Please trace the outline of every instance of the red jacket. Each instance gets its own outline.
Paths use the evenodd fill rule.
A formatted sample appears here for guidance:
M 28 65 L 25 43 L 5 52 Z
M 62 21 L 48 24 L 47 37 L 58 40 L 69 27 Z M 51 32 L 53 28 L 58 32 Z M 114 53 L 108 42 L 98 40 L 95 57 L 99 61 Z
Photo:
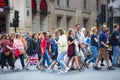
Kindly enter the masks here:
M 47 46 L 47 40 L 46 39 L 42 39 L 40 45 L 41 50 L 43 49 L 43 53 L 42 53 L 42 50 L 41 53 L 42 54 L 43 54 L 44 54 L 46 50 Z

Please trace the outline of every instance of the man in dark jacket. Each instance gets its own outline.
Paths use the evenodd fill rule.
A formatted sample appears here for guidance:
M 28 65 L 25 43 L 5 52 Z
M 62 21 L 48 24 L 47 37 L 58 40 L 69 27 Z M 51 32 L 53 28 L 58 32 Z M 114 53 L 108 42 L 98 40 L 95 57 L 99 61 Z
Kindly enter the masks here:
M 119 40 L 119 34 L 120 36 L 119 31 L 119 24 L 115 23 L 117 24 L 114 24 L 114 29 L 111 36 L 112 40 L 113 52 L 113 60 L 112 64 L 115 68 L 116 67 L 118 66 L 118 62 L 120 54 Z

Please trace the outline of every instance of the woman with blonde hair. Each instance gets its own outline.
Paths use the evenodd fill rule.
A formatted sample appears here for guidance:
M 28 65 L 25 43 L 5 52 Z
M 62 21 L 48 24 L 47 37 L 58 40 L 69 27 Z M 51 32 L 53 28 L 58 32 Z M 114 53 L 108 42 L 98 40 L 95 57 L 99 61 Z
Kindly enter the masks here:
M 90 60 L 89 60 L 87 64 L 89 65 L 92 61 L 94 63 L 96 60 L 98 56 L 98 43 L 97 32 L 97 28 L 96 27 L 92 27 L 91 30 L 91 48 L 92 56 Z

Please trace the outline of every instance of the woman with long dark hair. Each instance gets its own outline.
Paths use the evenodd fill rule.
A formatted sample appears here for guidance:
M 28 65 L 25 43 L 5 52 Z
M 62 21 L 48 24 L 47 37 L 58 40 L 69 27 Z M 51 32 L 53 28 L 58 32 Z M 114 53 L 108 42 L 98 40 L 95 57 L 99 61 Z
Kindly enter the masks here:
M 6 63 L 6 61 L 7 61 L 11 68 L 11 70 L 18 70 L 16 69 L 15 68 L 14 62 L 13 53 L 12 54 L 13 50 L 15 50 L 13 47 L 13 43 L 10 39 L 10 36 L 8 34 L 4 34 L 6 35 L 3 35 L 2 46 L 2 60 L 1 65 L 2 71 Z
M 42 60 L 41 65 L 41 70 L 43 70 L 44 69 L 45 61 L 47 61 L 48 68 L 50 65 L 50 61 L 49 57 L 48 50 L 50 50 L 51 47 L 48 43 L 47 37 L 47 33 L 45 32 L 43 32 L 43 35 L 40 46 L 41 48 L 41 62 Z

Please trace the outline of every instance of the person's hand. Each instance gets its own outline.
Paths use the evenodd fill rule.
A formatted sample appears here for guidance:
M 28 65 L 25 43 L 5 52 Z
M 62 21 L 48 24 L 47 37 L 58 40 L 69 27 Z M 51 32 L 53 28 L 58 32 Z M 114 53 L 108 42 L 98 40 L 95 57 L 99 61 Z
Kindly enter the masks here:
M 44 55 L 42 53 L 41 55 L 41 59 L 42 59 Z
M 42 54 L 44 54 L 44 52 L 45 51 L 41 50 Z
M 78 41 L 76 40 L 75 38 L 74 43 Z
M 84 49 L 85 47 L 84 43 L 83 45 L 82 43 L 81 48 Z
M 108 46 L 110 45 L 105 45 L 106 48 L 110 47 Z
M 10 48 L 11 51 L 12 49 L 12 51 L 17 49 L 15 48 Z
M 110 42 L 108 40 L 106 44 L 109 44 Z
M 56 42 L 56 44 L 61 44 L 58 42 Z
M 52 53 L 51 48 L 49 48 L 48 52 L 50 55 L 51 51 Z

